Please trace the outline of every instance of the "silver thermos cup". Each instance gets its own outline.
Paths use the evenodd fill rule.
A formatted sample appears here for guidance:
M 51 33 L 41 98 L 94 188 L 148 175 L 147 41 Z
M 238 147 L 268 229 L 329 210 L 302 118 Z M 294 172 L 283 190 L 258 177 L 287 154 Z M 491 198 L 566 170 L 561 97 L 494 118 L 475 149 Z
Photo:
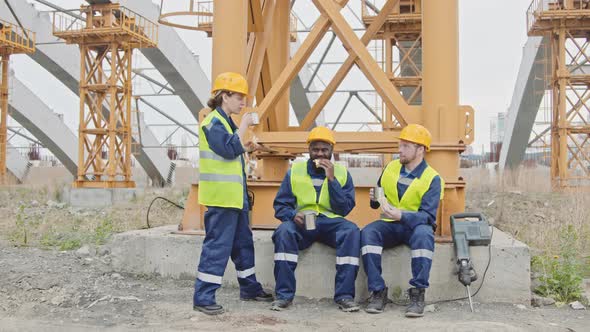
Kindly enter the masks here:
M 316 228 L 316 214 L 312 213 L 307 213 L 309 214 L 305 214 L 304 218 L 305 224 L 305 229 L 309 231 L 311 230 L 315 230 Z

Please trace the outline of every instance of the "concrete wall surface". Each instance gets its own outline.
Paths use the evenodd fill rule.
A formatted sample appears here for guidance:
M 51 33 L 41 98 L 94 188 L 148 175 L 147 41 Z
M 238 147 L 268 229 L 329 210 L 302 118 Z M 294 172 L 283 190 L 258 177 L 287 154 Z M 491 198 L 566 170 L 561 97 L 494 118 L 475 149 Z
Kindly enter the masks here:
M 156 274 L 168 277 L 194 279 L 204 236 L 171 234 L 177 226 L 165 226 L 146 230 L 133 231 L 117 234 L 110 240 L 113 267 L 120 272 Z M 530 256 L 528 246 L 495 228 L 491 249 L 491 263 L 483 287 L 474 300 L 478 302 L 501 302 L 530 304 Z M 317 242 L 306 250 L 300 252 L 298 266 L 296 271 L 297 285 L 297 295 L 314 298 L 333 298 L 335 270 L 335 250 Z M 455 258 L 452 244 L 437 244 L 430 279 L 431 286 L 427 292 L 427 301 L 456 298 L 466 296 L 465 287 L 460 284 L 455 273 Z M 406 289 L 411 276 L 410 257 L 410 249 L 406 246 L 400 246 L 393 249 L 386 249 L 383 253 L 383 276 L 389 288 L 399 287 Z M 254 231 L 257 279 L 267 288 L 274 289 L 273 265 L 274 247 L 271 239 L 272 231 Z M 471 247 L 472 260 L 480 278 L 472 286 L 472 293 L 479 287 L 488 259 L 488 247 Z M 368 297 L 366 276 L 361 265 L 356 284 L 357 300 L 362 300 Z M 235 269 L 230 260 L 223 279 L 224 285 L 237 286 Z

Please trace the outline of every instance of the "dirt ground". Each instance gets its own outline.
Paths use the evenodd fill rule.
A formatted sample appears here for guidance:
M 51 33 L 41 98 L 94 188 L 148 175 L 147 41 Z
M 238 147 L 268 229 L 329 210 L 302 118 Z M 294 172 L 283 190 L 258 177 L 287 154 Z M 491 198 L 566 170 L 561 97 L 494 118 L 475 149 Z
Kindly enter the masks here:
M 463 331 L 588 331 L 590 313 L 586 310 L 574 310 L 566 306 L 524 307 L 511 304 L 476 304 L 476 313 L 471 313 L 466 302 L 439 304 L 422 319 L 410 320 L 403 317 L 403 307 L 391 304 L 383 315 L 370 315 L 363 312 L 347 314 L 340 312 L 331 301 L 297 298 L 293 307 L 286 312 L 273 312 L 264 304 L 239 301 L 237 289 L 223 288 L 218 292 L 218 302 L 226 307 L 227 313 L 219 317 L 209 317 L 192 310 L 193 280 L 170 280 L 151 275 L 122 275 L 111 269 L 109 249 L 103 245 L 112 233 L 146 228 L 145 211 L 154 197 L 163 195 L 182 205 L 186 199 L 187 189 L 148 190 L 131 202 L 104 209 L 78 209 L 61 202 L 60 186 L 37 188 L 18 187 L 0 190 L 0 331 L 125 331 L 129 330 L 268 331 L 420 331 L 424 330 Z M 538 186 L 545 180 L 543 174 L 519 176 L 512 184 L 490 181 L 484 171 L 477 170 L 466 176 L 471 179 L 466 199 L 466 211 L 481 211 L 499 228 L 529 245 L 533 254 L 558 254 L 561 244 L 560 235 L 564 226 L 573 227 L 577 235 L 573 244 L 587 264 L 586 278 L 590 278 L 590 215 L 586 213 L 590 200 L 588 195 L 550 193 L 546 186 Z M 151 226 L 179 223 L 183 211 L 159 200 L 153 207 L 150 219 Z
M 226 306 L 228 313 L 218 317 L 210 317 L 192 310 L 193 281 L 164 279 L 158 277 L 121 275 L 111 270 L 108 248 L 103 247 L 87 252 L 47 250 L 36 248 L 16 248 L 2 241 L 0 249 L 0 331 L 99 331 L 155 330 L 242 331 L 361 331 L 420 330 L 467 331 L 479 330 L 490 331 L 585 331 L 590 323 L 590 313 L 586 310 L 573 310 L 567 307 L 546 307 L 542 308 L 520 307 L 509 304 L 476 304 L 476 313 L 471 313 L 466 302 L 435 305 L 435 312 L 429 312 L 424 318 L 411 320 L 403 317 L 403 307 L 390 304 L 383 315 L 370 315 L 363 312 L 344 314 L 329 300 L 316 300 L 297 298 L 291 310 L 280 312 L 269 311 L 268 304 L 238 301 L 238 289 L 222 288 L 218 293 L 218 302 Z

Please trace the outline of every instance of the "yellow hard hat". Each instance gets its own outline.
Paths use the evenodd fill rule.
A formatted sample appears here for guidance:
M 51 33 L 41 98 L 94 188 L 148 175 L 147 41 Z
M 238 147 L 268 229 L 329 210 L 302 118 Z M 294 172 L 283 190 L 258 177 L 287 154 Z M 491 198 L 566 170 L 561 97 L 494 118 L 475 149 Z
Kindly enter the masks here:
M 317 141 L 321 141 L 326 142 L 332 145 L 336 143 L 334 138 L 333 133 L 329 128 L 321 126 L 318 126 L 313 129 L 308 136 L 307 141 L 308 145 L 310 142 Z
M 217 91 L 222 90 L 234 92 L 243 94 L 248 96 L 248 84 L 246 80 L 243 76 L 238 73 L 232 72 L 226 72 L 218 75 L 215 80 L 213 85 L 212 94 L 215 94 Z
M 416 124 L 409 124 L 404 128 L 403 128 L 400 134 L 400 139 L 418 144 L 425 146 L 426 151 L 430 151 L 430 146 L 432 139 L 431 133 L 427 130 L 424 126 Z

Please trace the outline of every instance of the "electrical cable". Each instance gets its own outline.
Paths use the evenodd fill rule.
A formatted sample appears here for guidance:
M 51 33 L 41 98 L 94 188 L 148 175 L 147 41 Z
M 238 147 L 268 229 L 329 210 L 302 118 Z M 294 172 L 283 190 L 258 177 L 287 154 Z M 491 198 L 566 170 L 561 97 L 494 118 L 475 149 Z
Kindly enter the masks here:
M 150 229 L 151 227 L 149 220 L 149 218 L 150 210 L 154 202 L 159 199 L 163 200 L 175 206 L 180 209 L 184 210 L 184 206 L 178 204 L 164 197 L 158 196 L 153 199 L 148 208 L 146 215 L 146 221 L 147 229 Z

